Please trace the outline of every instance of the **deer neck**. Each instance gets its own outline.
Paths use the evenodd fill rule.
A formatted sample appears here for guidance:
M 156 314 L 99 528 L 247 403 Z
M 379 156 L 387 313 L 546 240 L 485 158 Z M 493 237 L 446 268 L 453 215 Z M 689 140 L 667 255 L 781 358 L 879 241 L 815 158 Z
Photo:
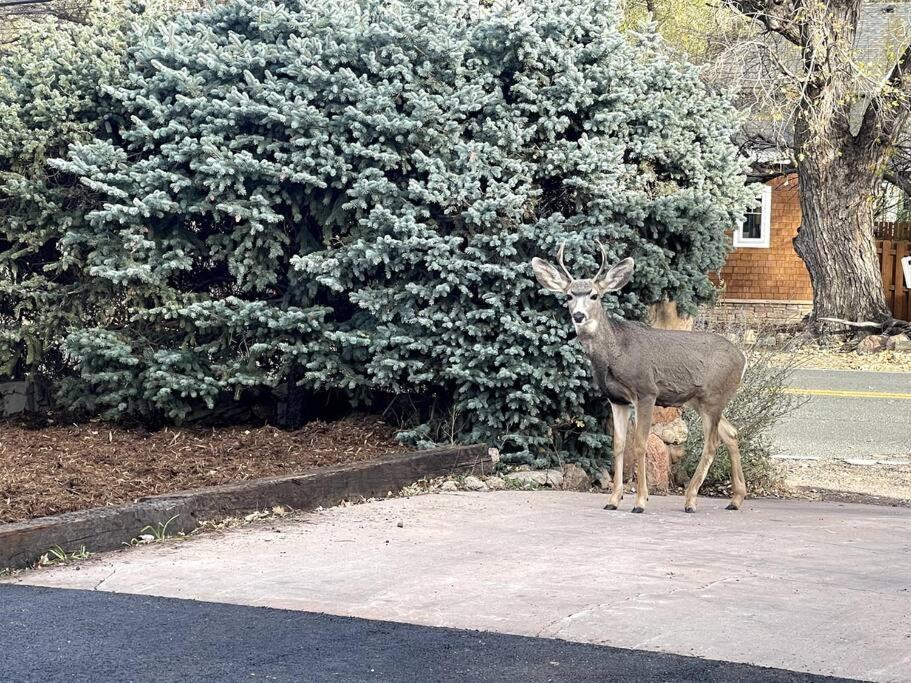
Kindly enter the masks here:
M 597 358 L 608 360 L 615 356 L 618 350 L 618 342 L 616 326 L 602 308 L 597 314 L 581 325 L 576 328 L 577 336 L 589 357 L 593 359 Z

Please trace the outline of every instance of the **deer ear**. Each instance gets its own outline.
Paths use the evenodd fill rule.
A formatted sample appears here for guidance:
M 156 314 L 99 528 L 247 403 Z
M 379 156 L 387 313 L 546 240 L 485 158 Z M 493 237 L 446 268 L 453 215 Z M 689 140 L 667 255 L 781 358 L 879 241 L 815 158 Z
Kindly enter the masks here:
M 531 260 L 533 271 L 538 282 L 545 288 L 553 292 L 562 293 L 566 292 L 570 284 L 570 280 L 553 265 L 539 258 L 536 257 Z
M 595 281 L 595 286 L 603 293 L 617 291 L 623 288 L 631 279 L 633 274 L 635 263 L 633 259 L 628 257 L 619 262 L 609 271 Z

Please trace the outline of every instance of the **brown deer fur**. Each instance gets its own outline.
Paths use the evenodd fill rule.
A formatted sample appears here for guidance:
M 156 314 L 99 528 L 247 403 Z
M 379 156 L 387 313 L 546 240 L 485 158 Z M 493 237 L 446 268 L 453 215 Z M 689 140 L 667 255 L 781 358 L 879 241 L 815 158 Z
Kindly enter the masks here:
M 739 510 L 746 492 L 735 428 L 723 417 L 723 411 L 735 394 L 745 372 L 746 358 L 738 348 L 722 336 L 700 332 L 654 329 L 638 323 L 609 318 L 600 301 L 605 293 L 617 291 L 628 283 L 633 274 L 634 260 L 628 257 L 605 273 L 603 246 L 601 268 L 593 279 L 574 279 L 563 265 L 562 245 L 557 255 L 560 269 L 538 258 L 533 259 L 532 266 L 538 282 L 547 289 L 564 295 L 579 339 L 591 363 L 595 383 L 612 405 L 614 472 L 612 493 L 606 509 L 617 510 L 623 493 L 623 461 L 625 453 L 637 459 L 637 492 L 633 512 L 643 512 L 647 499 L 645 448 L 654 406 L 689 406 L 698 412 L 703 421 L 705 440 L 703 453 L 686 490 L 685 511 L 695 512 L 696 496 L 714 457 L 720 439 L 727 447 L 731 460 L 733 494 L 728 509 Z M 631 416 L 634 424 L 632 440 L 627 438 Z

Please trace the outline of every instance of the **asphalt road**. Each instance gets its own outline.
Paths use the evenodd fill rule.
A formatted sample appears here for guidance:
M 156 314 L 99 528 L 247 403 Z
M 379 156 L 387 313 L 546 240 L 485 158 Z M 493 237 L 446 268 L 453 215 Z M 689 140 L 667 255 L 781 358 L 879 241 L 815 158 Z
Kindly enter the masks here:
M 906 459 L 911 458 L 911 373 L 895 373 L 804 369 L 795 371 L 791 391 L 808 396 L 808 403 L 782 421 L 773 431 L 773 439 L 781 454 L 788 457 Z
M 675 655 L 459 629 L 437 628 L 301 612 L 109 593 L 0 585 L 0 680 L 9 681 L 350 681 L 630 681 L 715 681 L 812 682 L 847 680 Z

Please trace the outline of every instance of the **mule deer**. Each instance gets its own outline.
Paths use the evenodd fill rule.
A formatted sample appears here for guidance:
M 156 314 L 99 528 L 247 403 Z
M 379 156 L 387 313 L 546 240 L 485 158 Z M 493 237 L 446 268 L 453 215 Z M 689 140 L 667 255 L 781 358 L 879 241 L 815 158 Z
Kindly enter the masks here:
M 686 405 L 696 410 L 702 418 L 705 440 L 704 451 L 685 493 L 685 512 L 695 512 L 696 497 L 714 457 L 720 438 L 730 453 L 733 495 L 727 509 L 738 510 L 746 494 L 736 431 L 722 413 L 736 392 L 746 370 L 746 356 L 726 338 L 710 333 L 654 329 L 639 323 L 610 318 L 602 307 L 601 299 L 605 293 L 618 291 L 630 281 L 634 268 L 633 258 L 626 258 L 605 272 L 606 252 L 600 242 L 601 266 L 593 279 L 574 279 L 563 263 L 565 243 L 560 246 L 557 256 L 559 268 L 538 258 L 532 259 L 532 268 L 539 283 L 548 290 L 564 295 L 578 338 L 590 360 L 596 384 L 610 402 L 612 411 L 614 466 L 612 494 L 605 509 L 617 510 L 623 493 L 623 458 L 628 443 L 627 434 L 631 416 L 634 424 L 631 453 L 637 462 L 637 485 L 634 512 L 643 513 L 647 499 L 645 447 L 655 406 L 677 407 Z

